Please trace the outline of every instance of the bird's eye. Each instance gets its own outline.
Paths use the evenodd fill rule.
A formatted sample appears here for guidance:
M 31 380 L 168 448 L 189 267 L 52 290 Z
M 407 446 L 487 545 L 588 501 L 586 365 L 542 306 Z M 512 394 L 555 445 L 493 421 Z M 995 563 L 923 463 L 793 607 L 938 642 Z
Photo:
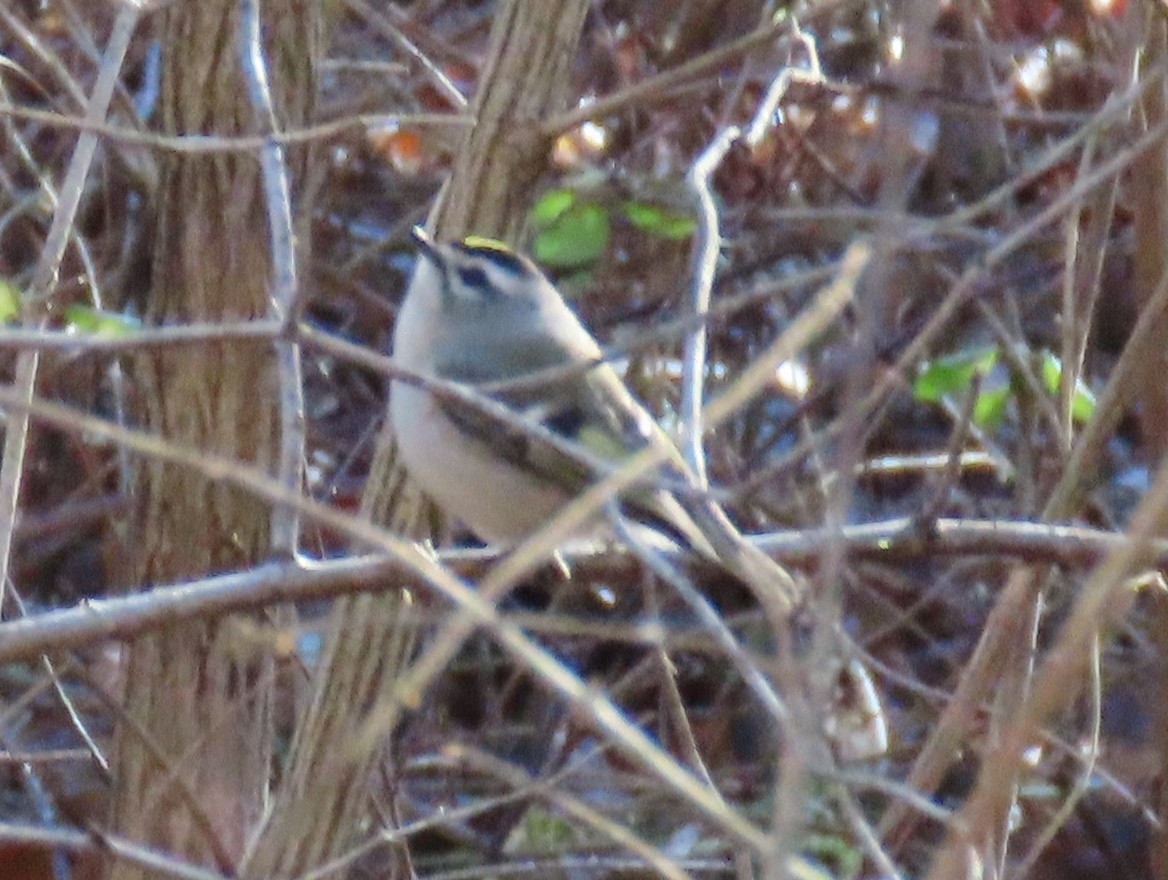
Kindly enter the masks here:
M 482 268 L 476 267 L 467 267 L 458 270 L 458 275 L 461 282 L 466 286 L 484 293 L 489 289 L 489 285 L 486 273 Z

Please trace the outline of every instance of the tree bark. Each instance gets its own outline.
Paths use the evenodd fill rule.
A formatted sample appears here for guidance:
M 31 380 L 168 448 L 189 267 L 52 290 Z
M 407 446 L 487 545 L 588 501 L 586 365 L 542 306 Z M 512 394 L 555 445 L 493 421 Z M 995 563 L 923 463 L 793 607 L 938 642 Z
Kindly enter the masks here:
M 271 662 L 265 647 L 231 620 L 177 625 L 134 641 L 127 649 L 125 716 L 116 734 L 113 827 L 120 836 L 225 870 L 233 869 L 262 810 L 271 763 Z M 269 230 L 258 158 L 249 153 L 163 155 L 148 320 L 152 324 L 248 320 L 268 314 L 270 273 Z M 168 440 L 268 470 L 277 452 L 278 396 L 272 347 L 266 343 L 225 342 L 146 352 L 134 364 L 148 427 Z M 142 587 L 247 567 L 268 556 L 268 506 L 244 492 L 180 468 L 148 461 L 140 474 L 136 534 L 141 536 L 133 577 Z M 164 60 L 160 114 L 165 133 L 237 136 L 264 131 L 240 69 L 240 4 L 232 0 L 176 4 L 161 15 Z M 282 0 L 263 5 L 264 52 L 274 72 L 273 98 L 281 126 L 303 125 L 311 112 L 320 5 L 309 0 Z M 145 868 L 116 862 L 109 875 L 120 880 L 149 876 Z
M 1161 138 L 1159 143 L 1133 160 L 1131 169 L 1136 250 L 1134 256 L 1136 298 L 1142 310 L 1147 308 L 1168 269 L 1168 138 Z M 1162 379 L 1168 363 L 1168 357 L 1161 346 L 1141 363 L 1139 380 L 1134 383 L 1141 430 L 1148 460 L 1162 462 L 1168 451 L 1168 391 Z M 1156 717 L 1162 725 L 1168 718 L 1168 603 L 1159 596 L 1149 607 L 1149 628 L 1153 643 L 1159 647 Z M 1168 742 L 1161 740 L 1159 782 L 1155 806 L 1161 825 L 1153 834 L 1150 849 L 1151 876 L 1164 877 L 1168 871 L 1168 834 L 1162 824 L 1168 817 Z M 1144 70 L 1152 71 L 1168 57 L 1168 28 L 1158 15 L 1137 19 L 1148 29 L 1141 58 Z M 1151 129 L 1168 119 L 1168 92 L 1162 82 L 1145 92 L 1141 105 L 1144 128 Z M 1161 340 L 1168 331 L 1168 314 L 1155 316 L 1160 329 L 1154 335 Z

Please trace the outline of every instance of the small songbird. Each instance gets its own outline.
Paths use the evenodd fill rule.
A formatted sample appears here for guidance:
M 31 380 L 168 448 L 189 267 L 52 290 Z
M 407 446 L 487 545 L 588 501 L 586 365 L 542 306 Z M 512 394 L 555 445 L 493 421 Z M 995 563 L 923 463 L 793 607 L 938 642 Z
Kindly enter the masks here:
M 393 355 L 396 363 L 423 381 L 397 379 L 392 383 L 389 412 L 402 460 L 412 477 L 442 508 L 485 540 L 505 545 L 517 543 L 556 516 L 571 500 L 642 449 L 656 448 L 660 465 L 625 490 L 605 512 L 619 516 L 623 532 L 656 549 L 666 544 L 717 564 L 751 589 L 777 626 L 799 604 L 801 591 L 790 574 L 737 532 L 720 508 L 693 487 L 678 448 L 628 388 L 551 281 L 527 258 L 494 241 L 475 237 L 441 244 L 419 229 L 413 234 L 421 253 L 395 326 Z M 842 753 L 866 758 L 882 753 L 887 744 L 887 725 L 870 677 L 841 641 L 836 677 L 844 710 L 828 712 L 823 726 Z M 425 378 L 449 381 L 480 392 L 507 410 L 508 419 L 469 399 L 426 387 Z M 599 514 L 596 523 L 601 534 L 612 534 Z
M 528 259 L 492 240 L 475 238 L 448 244 L 435 242 L 420 229 L 413 233 L 421 254 L 394 330 L 394 358 L 399 365 L 417 373 L 472 386 L 496 386 L 489 396 L 509 407 L 518 418 L 540 425 L 567 443 L 554 444 L 515 423 L 507 424 L 467 402 L 450 399 L 404 381 L 393 382 L 390 415 L 404 463 L 412 476 L 442 507 L 487 541 L 512 545 L 545 523 L 602 474 L 596 469 L 617 467 L 631 454 L 651 445 L 660 447 L 666 459 L 655 484 L 639 482 L 621 495 L 618 508 L 629 522 L 656 532 L 680 547 L 714 559 L 716 554 L 701 529 L 667 487 L 685 484 L 680 456 L 671 440 L 629 390 L 612 366 L 603 362 L 601 349 L 547 277 Z

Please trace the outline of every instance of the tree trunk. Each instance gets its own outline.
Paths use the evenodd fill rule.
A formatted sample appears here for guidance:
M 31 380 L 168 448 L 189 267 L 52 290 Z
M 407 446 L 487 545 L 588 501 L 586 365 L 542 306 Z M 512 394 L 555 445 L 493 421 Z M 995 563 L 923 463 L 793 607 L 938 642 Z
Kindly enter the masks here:
M 248 835 L 260 816 L 269 776 L 271 664 L 267 649 L 231 619 L 173 626 L 128 645 L 125 716 L 116 733 L 113 829 L 134 841 L 228 871 L 240 860 Z M 262 317 L 268 312 L 270 267 L 269 233 L 259 161 L 253 153 L 170 154 L 163 156 L 148 322 L 154 324 L 236 321 Z M 152 350 L 138 358 L 136 372 L 148 427 L 167 440 L 268 470 L 277 450 L 278 399 L 273 350 L 268 343 L 232 342 Z M 142 470 L 138 494 L 139 554 L 133 565 L 135 583 L 146 586 L 248 567 L 268 556 L 268 506 L 242 491 L 177 467 L 149 461 Z M 160 112 L 165 133 L 237 136 L 263 131 L 240 69 L 240 4 L 232 0 L 172 5 L 162 16 L 164 63 Z M 273 98 L 281 126 L 303 125 L 311 111 L 320 4 L 302 0 L 263 3 L 264 53 L 273 72 Z M 148 876 L 145 869 L 118 862 L 110 874 L 119 880 Z
M 1142 310 L 1147 308 L 1168 269 L 1168 139 L 1162 137 L 1157 145 L 1143 152 L 1133 160 L 1131 169 L 1136 250 L 1134 257 L 1136 296 Z M 1141 363 L 1136 402 L 1148 462 L 1162 462 L 1168 453 L 1168 390 L 1163 381 L 1168 356 L 1160 346 Z M 1152 644 L 1159 646 L 1157 719 L 1162 725 L 1168 718 L 1168 603 L 1157 597 L 1149 606 L 1149 628 Z M 1153 834 L 1150 852 L 1152 876 L 1168 877 L 1168 833 L 1163 824 L 1168 815 L 1168 742 L 1161 740 L 1159 782 L 1155 806 L 1161 825 Z M 1144 71 L 1152 71 L 1168 57 L 1168 29 L 1158 15 L 1150 15 L 1146 25 L 1148 32 L 1142 55 Z M 1143 96 L 1144 128 L 1151 129 L 1168 119 L 1168 93 L 1163 83 L 1157 83 Z M 1160 328 L 1154 335 L 1161 340 L 1168 331 L 1168 314 L 1155 316 Z

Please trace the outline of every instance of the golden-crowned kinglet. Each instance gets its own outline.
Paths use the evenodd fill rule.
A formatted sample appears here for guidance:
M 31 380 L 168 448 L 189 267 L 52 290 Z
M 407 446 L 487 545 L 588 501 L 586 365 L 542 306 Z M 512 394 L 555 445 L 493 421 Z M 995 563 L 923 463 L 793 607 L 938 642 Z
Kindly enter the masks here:
M 493 385 L 491 397 L 509 406 L 518 417 L 539 424 L 584 451 L 598 464 L 618 466 L 625 457 L 650 444 L 663 444 L 673 464 L 664 466 L 675 486 L 682 482 L 679 457 L 670 440 L 609 364 L 602 362 L 601 349 L 545 275 L 528 259 L 492 240 L 473 238 L 450 244 L 434 242 L 423 230 L 414 230 L 421 254 L 394 330 L 394 360 L 403 367 L 420 374 L 474 386 Z M 391 391 L 390 414 L 403 461 L 412 476 L 442 507 L 488 541 L 512 544 L 544 524 L 600 475 L 585 459 L 514 424 L 506 424 L 468 403 L 437 395 L 405 381 L 395 381 Z M 682 547 L 713 558 L 715 554 L 702 532 L 672 494 L 662 488 L 639 484 L 620 497 L 620 509 L 630 523 L 647 526 Z M 546 381 L 521 381 L 543 372 L 552 373 Z
M 662 463 L 648 482 L 638 482 L 621 494 L 617 508 L 626 532 L 659 547 L 659 539 L 717 562 L 748 585 L 769 609 L 782 617 L 798 603 L 800 591 L 790 574 L 740 535 L 717 506 L 697 493 L 675 494 L 676 489 L 690 483 L 677 448 L 602 356 L 601 349 L 546 276 L 529 260 L 497 242 L 476 238 L 438 244 L 420 229 L 413 233 L 421 253 L 394 331 L 394 361 L 412 373 L 483 389 L 495 402 L 504 404 L 517 417 L 506 421 L 463 398 L 437 393 L 414 381 L 393 381 L 389 409 L 401 456 L 410 474 L 444 509 L 486 540 L 506 544 L 517 542 L 546 523 L 593 482 L 648 445 L 660 449 Z M 853 755 L 872 756 L 886 748 L 888 729 L 867 672 L 841 647 L 841 679 L 849 678 L 849 715 L 829 718 L 833 739 Z M 569 449 L 530 428 L 533 424 L 568 442 Z

